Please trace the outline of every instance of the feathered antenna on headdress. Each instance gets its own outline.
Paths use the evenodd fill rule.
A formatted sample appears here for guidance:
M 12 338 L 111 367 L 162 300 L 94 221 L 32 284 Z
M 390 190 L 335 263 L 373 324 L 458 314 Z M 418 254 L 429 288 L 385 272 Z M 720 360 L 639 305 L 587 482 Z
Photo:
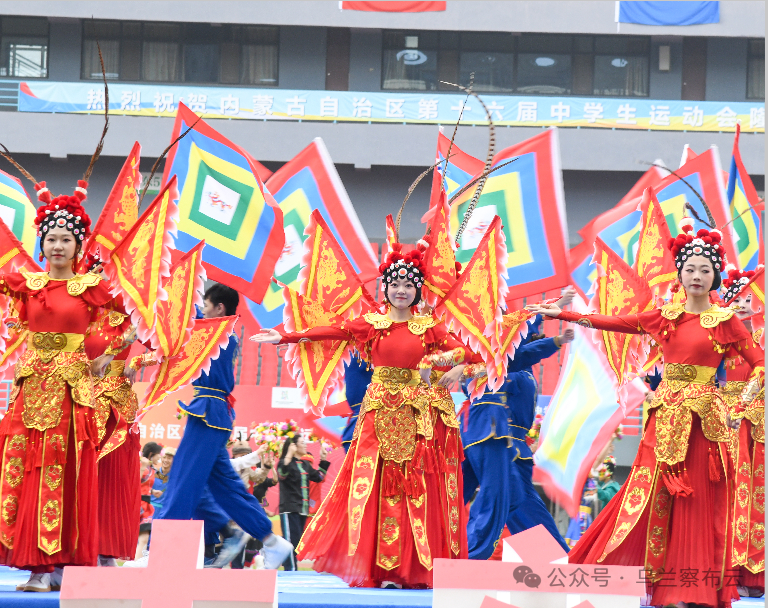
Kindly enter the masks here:
M 197 124 L 203 117 L 199 117 L 196 121 L 181 134 L 171 142 L 157 159 L 153 165 L 150 173 L 147 179 L 138 202 L 138 209 L 140 210 L 143 199 L 148 189 L 150 183 L 160 163 L 175 144 L 186 136 Z
M 706 202 L 699 192 L 684 178 L 677 173 L 662 164 L 656 163 L 644 163 L 644 164 L 663 169 L 681 181 L 694 193 L 701 203 L 708 217 L 708 221 L 704 221 L 698 214 L 691 204 L 687 202 L 685 204 L 685 209 L 690 211 L 696 220 L 708 226 L 712 229 L 716 229 L 716 222 L 712 213 Z
M 99 141 L 83 177 L 83 181 L 87 182 L 90 178 L 93 169 L 100 155 L 103 148 L 105 137 L 109 127 L 109 94 L 105 68 L 102 53 L 98 41 L 96 41 L 104 85 L 104 113 L 105 121 L 102 133 Z
M 697 256 L 703 256 L 709 259 L 712 263 L 714 270 L 720 273 L 725 265 L 725 250 L 722 242 L 722 234 L 718 229 L 708 230 L 704 227 L 693 234 L 694 220 L 690 217 L 684 217 L 679 224 L 680 232 L 677 237 L 670 238 L 668 247 L 675 258 L 675 265 L 679 272 L 690 257 Z M 720 285 L 715 285 L 715 289 Z

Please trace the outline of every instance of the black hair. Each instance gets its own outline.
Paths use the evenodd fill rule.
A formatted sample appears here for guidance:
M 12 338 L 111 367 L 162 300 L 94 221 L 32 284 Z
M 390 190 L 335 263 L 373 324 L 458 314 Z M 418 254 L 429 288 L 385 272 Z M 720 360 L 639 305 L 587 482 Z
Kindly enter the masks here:
M 287 439 L 283 444 L 280 459 L 281 461 L 286 458 L 288 450 L 291 444 L 295 444 L 301 436 L 300 434 L 296 434 L 291 438 Z
M 722 282 L 721 275 L 720 271 L 714 268 L 714 264 L 712 264 L 712 268 L 714 275 L 712 285 L 710 288 L 710 291 L 715 291 L 719 290 Z M 678 269 L 678 279 L 682 286 L 682 272 L 683 268 Z
M 415 298 L 409 306 L 410 308 L 419 304 L 422 298 L 422 289 L 416 286 L 416 294 Z M 388 289 L 391 284 L 385 284 L 384 294 L 384 298 L 386 303 L 391 304 L 391 303 L 388 297 Z
M 142 451 L 142 455 L 144 458 L 151 459 L 155 454 L 160 454 L 162 450 L 162 446 L 155 442 L 148 442 L 143 446 Z
M 224 304 L 226 315 L 235 315 L 239 304 L 239 295 L 237 291 L 225 285 L 217 283 L 210 287 L 204 294 L 204 299 L 209 301 L 214 305 Z

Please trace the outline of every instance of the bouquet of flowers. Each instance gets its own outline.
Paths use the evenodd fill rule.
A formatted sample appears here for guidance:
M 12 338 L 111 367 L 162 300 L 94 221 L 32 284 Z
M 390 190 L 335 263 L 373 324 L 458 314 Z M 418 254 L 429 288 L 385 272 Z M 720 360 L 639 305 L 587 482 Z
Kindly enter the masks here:
M 257 424 L 255 422 L 251 424 L 250 433 L 249 437 L 255 440 L 257 446 L 266 445 L 267 451 L 279 456 L 281 452 L 283 443 L 286 439 L 290 439 L 301 432 L 297 424 L 294 420 L 289 420 L 284 422 L 264 422 Z
M 533 425 L 526 435 L 526 442 L 529 447 L 536 443 L 538 441 L 541 427 L 544 417 L 542 414 L 536 414 L 536 416 Z

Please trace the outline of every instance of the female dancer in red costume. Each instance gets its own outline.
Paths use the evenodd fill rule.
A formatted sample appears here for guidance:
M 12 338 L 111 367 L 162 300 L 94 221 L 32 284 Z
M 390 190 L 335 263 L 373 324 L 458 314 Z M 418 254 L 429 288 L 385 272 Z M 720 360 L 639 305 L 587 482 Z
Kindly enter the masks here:
M 710 303 L 709 292 L 719 287 L 724 254 L 718 231 L 700 230 L 693 236 L 692 220 L 683 220 L 683 233 L 669 243 L 687 299 L 686 303 L 672 303 L 644 313 L 614 317 L 563 312 L 555 304 L 530 307 L 532 311 L 602 330 L 649 335 L 664 349 L 664 377 L 652 401 L 641 444 L 628 479 L 617 496 L 609 502 L 568 557 L 571 563 L 600 563 L 644 566 L 654 605 L 676 603 L 724 607 L 737 597 L 735 577 L 730 576 L 730 526 L 733 473 L 727 448 L 731 437 L 728 410 L 714 383 L 716 369 L 727 353 L 738 351 L 752 370 L 751 379 L 762 384 L 764 371 L 761 351 L 751 347 L 752 337 L 732 311 Z
M 256 341 L 282 344 L 307 340 L 353 340 L 374 368 L 373 379 L 367 390 L 349 452 L 331 490 L 297 547 L 299 559 L 315 559 L 315 569 L 336 574 L 353 586 L 378 586 L 386 581 L 409 587 L 431 587 L 434 558 L 467 558 L 465 513 L 460 502 L 463 490 L 460 464 L 462 450 L 452 401 L 449 407 L 437 392 L 427 386 L 433 367 L 452 367 L 437 383 L 448 387 L 460 377 L 467 350 L 447 333 L 445 325 L 431 314 L 416 316 L 411 309 L 419 303 L 424 279 L 420 249 L 402 256 L 396 250 L 380 268 L 386 286 L 385 297 L 389 304 L 386 314 L 371 312 L 337 326 L 313 328 L 304 332 L 282 334 L 271 328 L 251 338 Z
M 739 567 L 739 585 L 746 588 L 751 596 L 763 596 L 765 585 L 764 531 L 765 451 L 765 431 L 764 388 L 739 416 L 743 418 L 736 439 L 736 448 L 733 453 L 735 468 L 735 494 L 733 524 L 733 567 Z M 732 304 L 737 316 L 752 334 L 750 347 L 762 358 L 764 354 L 760 344 L 763 329 L 754 330 L 750 318 L 753 314 L 751 303 L 752 294 L 744 294 L 755 272 L 740 272 L 734 267 L 727 267 L 728 277 L 722 282 L 726 290 L 723 297 L 726 304 Z M 736 415 L 739 411 L 740 399 L 751 374 L 751 368 L 739 352 L 737 357 L 726 362 L 727 381 L 721 392 L 729 410 Z
M 85 335 L 99 308 L 112 300 L 106 283 L 96 274 L 75 274 L 76 257 L 90 230 L 90 219 L 81 205 L 86 196 L 87 182 L 80 180 L 73 196 L 58 196 L 52 200 L 44 182 L 34 185 L 42 204 L 35 220 L 41 240 L 41 250 L 49 264 L 49 272 L 30 273 L 25 271 L 0 275 L 0 291 L 14 300 L 20 320 L 29 335 L 27 349 L 17 363 L 9 411 L 0 423 L 0 444 L 2 448 L 2 479 L 0 483 L 0 563 L 33 571 L 24 590 L 45 592 L 60 584 L 60 568 L 66 565 L 96 565 L 98 548 L 97 485 L 96 465 L 98 436 L 94 415 L 93 373 L 99 373 L 112 358 L 107 354 L 90 362 L 84 350 Z
M 130 560 L 134 557 L 138 541 L 139 527 L 135 518 L 141 507 L 140 474 L 140 441 L 138 433 L 130 431 L 138 409 L 138 400 L 128 376 L 135 376 L 135 371 L 125 365 L 131 349 L 123 348 L 107 367 L 103 378 L 94 378 L 95 418 L 98 432 L 99 450 L 98 458 L 99 516 L 99 565 L 115 565 L 115 558 Z M 123 341 L 133 328 L 122 306 L 115 306 L 101 310 L 85 341 L 85 350 L 89 359 L 95 359 L 105 352 L 115 352 L 111 345 L 114 340 Z M 89 266 L 95 266 L 94 270 L 100 270 L 100 260 L 95 260 Z

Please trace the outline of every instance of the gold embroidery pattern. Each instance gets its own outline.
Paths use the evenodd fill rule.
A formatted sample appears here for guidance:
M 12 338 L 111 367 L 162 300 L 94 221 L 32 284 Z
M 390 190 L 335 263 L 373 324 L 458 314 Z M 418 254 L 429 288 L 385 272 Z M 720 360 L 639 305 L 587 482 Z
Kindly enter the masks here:
M 741 508 L 745 508 L 749 500 L 749 488 L 746 482 L 741 482 L 738 487 L 736 491 L 736 498 Z
M 44 507 L 41 516 L 41 520 L 48 533 L 58 526 L 60 522 L 60 514 L 61 516 L 60 507 L 58 501 L 49 498 Z
M 399 537 L 399 525 L 396 518 L 391 516 L 385 518 L 382 524 L 381 535 L 382 540 L 388 545 L 390 545 L 396 541 Z
M 26 450 L 27 438 L 23 435 L 14 435 L 11 439 L 9 443 L 9 450 L 18 450 L 22 451 Z
M 390 570 L 397 564 L 398 560 L 398 556 L 386 556 L 381 554 L 378 561 L 385 569 Z
M 413 521 L 413 529 L 417 542 L 421 545 L 425 545 L 426 541 L 426 531 L 423 523 L 420 518 L 415 518 Z
M 653 555 L 657 558 L 663 552 L 665 544 L 665 530 L 660 526 L 656 525 L 653 528 L 648 538 L 648 546 Z
M 67 292 L 73 296 L 78 296 L 85 292 L 87 288 L 98 285 L 101 280 L 100 276 L 90 272 L 86 274 L 78 274 L 67 280 Z
M 108 315 L 108 319 L 107 319 L 109 326 L 114 327 L 119 327 L 124 322 L 127 317 L 128 316 L 124 314 L 113 310 L 114 311 L 109 311 Z
M 58 538 L 51 541 L 44 537 L 41 537 L 40 540 L 43 547 L 44 551 L 50 555 L 58 551 L 59 543 Z
M 658 517 L 662 519 L 666 517 L 669 513 L 671 508 L 671 496 L 665 486 L 658 493 L 654 505 L 654 509 Z
M 391 460 L 398 463 L 409 461 L 413 458 L 416 445 L 416 421 L 410 406 L 405 405 L 396 409 L 383 408 L 376 411 L 375 426 L 375 431 L 380 443 L 380 454 L 384 460 Z
M 753 503 L 754 507 L 759 513 L 764 514 L 765 512 L 765 487 L 761 485 L 762 486 L 756 486 L 753 491 Z
M 372 470 L 374 468 L 374 464 L 373 460 L 371 456 L 363 456 L 357 461 L 356 468 L 367 468 Z
M 454 473 L 450 473 L 447 480 L 447 488 L 448 494 L 451 500 L 455 500 L 458 496 L 457 483 L 456 475 Z
M 754 523 L 750 535 L 751 544 L 758 550 L 762 550 L 765 545 L 765 528 L 764 524 L 760 523 Z
M 389 506 L 393 506 L 397 504 L 401 499 L 401 495 L 399 493 L 398 495 L 385 497 L 385 499 L 389 505 Z
M 409 331 L 415 335 L 422 335 L 429 329 L 435 326 L 440 322 L 431 315 L 414 316 L 407 322 Z M 376 329 L 388 329 L 395 323 L 385 315 L 377 312 L 364 313 L 363 318 Z
M 636 469 L 634 477 L 635 481 L 639 481 L 643 479 L 650 484 L 651 478 L 651 471 L 649 467 L 645 466 L 641 466 Z
M 624 505 L 627 514 L 631 515 L 635 513 L 643 507 L 645 500 L 645 492 L 643 488 L 634 487 L 626 499 Z
M 360 505 L 356 505 L 352 511 L 350 518 L 350 525 L 352 529 L 356 529 L 359 527 L 362 517 L 362 508 Z
M 16 488 L 22 481 L 24 476 L 24 465 L 22 459 L 19 457 L 12 457 L 7 461 L 5 468 L 5 480 L 12 488 Z
M 15 524 L 17 516 L 18 506 L 18 498 L 14 495 L 7 495 L 2 503 L 2 517 L 7 526 L 11 526 Z
M 60 464 L 55 464 L 53 465 L 47 465 L 45 473 L 45 482 L 51 491 L 55 491 L 60 485 L 62 480 L 63 468 Z
M 628 522 L 623 522 L 613 534 L 609 543 L 610 544 L 618 543 L 622 541 L 629 531 L 631 524 Z
M 417 497 L 410 497 L 410 501 L 417 509 L 422 507 L 421 506 L 423 505 L 424 501 L 424 494 L 421 495 Z
M 739 542 L 743 542 L 746 538 L 748 534 L 748 525 L 746 517 L 744 515 L 740 515 L 737 520 L 735 527 L 735 531 Z
M 371 486 L 371 482 L 369 478 L 365 477 L 362 477 L 357 479 L 354 483 L 353 490 L 353 497 L 359 500 L 366 496 Z
M 714 304 L 708 309 L 700 314 L 700 321 L 701 327 L 708 329 L 717 327 L 719 324 L 729 320 L 734 315 L 735 311 L 730 308 L 723 308 L 716 304 Z
M 739 475 L 741 476 L 750 477 L 751 475 L 751 468 L 749 463 L 745 462 L 743 462 L 739 468 Z
M 449 518 L 449 522 L 450 530 L 454 533 L 458 532 L 459 516 L 458 507 L 454 506 L 450 508 Z
M 41 272 L 33 273 L 22 270 L 21 273 L 25 279 L 27 288 L 31 291 L 37 291 L 42 289 L 47 285 L 50 280 L 47 272 Z
M 752 424 L 751 435 L 754 441 L 761 443 L 765 443 L 765 423 L 764 396 L 761 400 L 758 395 L 751 403 L 747 405 L 743 415 L 745 419 L 749 420 Z M 763 388 L 761 392 L 765 390 Z
M 684 303 L 669 303 L 661 307 L 661 315 L 665 318 L 669 320 L 675 320 L 679 317 L 684 313 Z

